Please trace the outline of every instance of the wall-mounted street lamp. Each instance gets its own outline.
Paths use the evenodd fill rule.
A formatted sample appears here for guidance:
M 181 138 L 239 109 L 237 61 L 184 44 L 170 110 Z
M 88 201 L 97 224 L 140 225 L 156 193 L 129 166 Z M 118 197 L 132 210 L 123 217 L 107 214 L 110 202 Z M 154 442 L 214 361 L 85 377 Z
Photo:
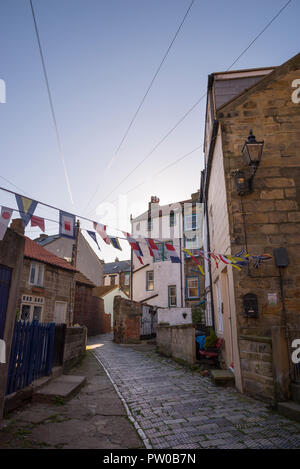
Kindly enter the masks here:
M 264 141 L 257 142 L 252 130 L 250 130 L 249 136 L 247 141 L 245 141 L 242 151 L 243 158 L 247 165 L 252 168 L 252 174 L 250 178 L 246 179 L 244 172 L 239 170 L 235 174 L 235 181 L 236 187 L 238 194 L 242 195 L 253 191 L 253 182 L 254 176 L 260 163 L 263 151 Z

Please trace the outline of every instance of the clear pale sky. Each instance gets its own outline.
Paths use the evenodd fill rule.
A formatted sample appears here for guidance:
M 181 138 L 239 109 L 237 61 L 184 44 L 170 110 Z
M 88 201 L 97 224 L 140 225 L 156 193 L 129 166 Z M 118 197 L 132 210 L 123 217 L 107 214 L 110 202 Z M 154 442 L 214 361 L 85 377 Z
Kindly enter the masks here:
M 205 112 L 205 99 L 133 175 L 105 200 L 114 203 L 95 210 L 115 185 L 154 147 L 206 90 L 208 73 L 225 70 L 283 6 L 286 0 L 254 0 L 250 3 L 242 0 L 212 1 L 196 0 L 135 122 L 111 167 L 107 169 L 128 125 L 189 5 L 191 0 L 33 0 L 61 139 L 74 202 L 73 208 L 68 192 L 58 148 L 34 29 L 29 0 L 2 0 L 0 4 L 0 79 L 6 80 L 6 104 L 0 104 L 0 132 L 1 175 L 16 185 L 19 190 L 0 178 L 1 186 L 11 189 L 60 208 L 129 231 L 129 214 L 137 215 L 146 210 L 151 195 L 159 196 L 161 205 L 186 199 L 199 188 L 200 171 L 203 167 L 202 149 L 196 152 L 157 177 L 151 178 L 157 171 L 202 144 Z M 279 65 L 299 52 L 299 32 L 300 0 L 293 0 L 278 18 L 233 67 L 238 69 Z M 129 251 L 124 240 L 121 244 L 124 249 L 121 253 L 100 241 L 102 251 L 99 255 L 107 261 L 129 258 Z M 57 220 L 59 212 L 39 206 L 35 214 Z M 126 195 L 127 208 L 118 208 L 118 197 L 146 180 L 145 184 Z M 16 208 L 14 197 L 1 191 L 0 204 Z M 46 221 L 46 233 L 58 233 L 58 224 Z M 39 229 L 28 227 L 25 234 L 33 238 L 39 235 Z M 82 228 L 92 229 L 92 224 L 82 221 Z M 99 185 L 99 190 L 87 208 L 88 202 Z

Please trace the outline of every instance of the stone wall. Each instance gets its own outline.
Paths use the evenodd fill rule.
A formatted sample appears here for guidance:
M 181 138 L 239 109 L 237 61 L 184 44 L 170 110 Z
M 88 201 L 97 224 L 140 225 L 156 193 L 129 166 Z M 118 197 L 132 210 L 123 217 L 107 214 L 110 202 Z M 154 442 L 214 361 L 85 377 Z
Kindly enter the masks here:
M 1 338 L 5 342 L 6 354 L 6 363 L 0 363 L 0 422 L 3 416 L 4 401 L 7 379 L 8 365 L 14 326 L 16 315 L 17 299 L 19 295 L 20 282 L 22 271 L 24 254 L 25 240 L 21 233 L 19 234 L 11 229 L 7 229 L 6 233 L 2 241 L 0 241 L 0 264 L 12 270 L 12 275 L 11 279 L 5 323 L 4 334 Z M 23 227 L 21 227 L 21 232 L 24 232 Z M 21 220 L 13 220 L 17 222 Z
M 104 300 L 93 295 L 93 287 L 86 285 L 76 284 L 75 293 L 74 313 L 73 324 L 78 324 L 81 326 L 86 326 L 88 336 L 94 336 L 102 333 L 106 333 L 110 332 L 110 314 L 105 314 L 104 307 Z
M 299 328 L 300 324 L 300 173 L 300 143 L 299 139 L 300 117 L 300 103 L 292 102 L 293 80 L 300 78 L 300 53 L 298 55 L 273 72 L 236 99 L 218 110 L 217 117 L 221 125 L 222 145 L 229 224 L 230 250 L 231 254 L 237 253 L 243 248 L 251 254 L 256 255 L 267 253 L 273 255 L 275 248 L 283 247 L 287 250 L 288 264 L 281 273 L 283 277 L 283 299 L 280 287 L 280 272 L 273 259 L 260 265 L 257 269 L 250 267 L 239 272 L 234 269 L 233 273 L 234 283 L 232 290 L 235 296 L 234 305 L 236 313 L 238 335 L 265 337 L 271 338 L 272 327 L 281 327 L 286 324 L 292 328 Z M 243 387 L 245 392 L 253 393 L 269 399 L 272 392 L 270 364 L 269 357 L 266 364 L 255 356 L 259 351 L 259 346 L 253 345 L 258 351 L 247 350 L 248 344 L 242 341 L 244 354 L 251 353 L 243 364 Z M 258 141 L 264 140 L 262 158 L 253 181 L 253 192 L 241 196 L 237 194 L 234 176 L 235 170 L 242 170 L 249 179 L 252 169 L 242 159 L 242 148 L 251 128 Z M 246 293 L 256 293 L 258 300 L 258 318 L 248 318 L 244 315 L 243 298 Z M 215 201 L 211 201 L 218 206 L 218 195 Z
M 157 325 L 156 337 L 156 341 L 159 353 L 168 356 L 182 360 L 189 364 L 194 364 L 196 360 L 195 326 L 190 324 L 186 325 L 176 325 L 172 326 L 162 325 Z
M 31 263 L 35 261 L 25 257 L 21 281 L 20 294 L 18 301 L 18 309 L 20 310 L 21 303 L 23 294 L 35 296 L 44 298 L 44 302 L 42 316 L 39 322 L 52 322 L 54 319 L 54 310 L 56 301 L 67 302 L 66 323 L 70 326 L 73 322 L 73 313 L 75 290 L 75 273 L 72 271 L 66 270 L 46 264 L 44 264 L 44 277 L 43 286 L 41 287 L 30 285 L 29 281 L 30 269 Z
M 68 327 L 66 330 L 65 342 L 63 360 L 63 369 L 68 370 L 79 361 L 84 356 L 86 348 L 87 338 L 87 329 L 84 325 L 83 327 Z
M 169 323 L 169 325 L 189 324 L 193 321 L 192 320 L 191 308 L 179 308 L 173 307 L 175 308 L 159 308 L 157 309 L 158 319 L 158 324 L 164 322 Z M 184 318 L 183 314 L 187 315 Z
M 273 403 L 275 399 L 275 394 L 273 368 L 272 355 L 272 339 L 268 337 L 244 336 L 242 334 L 239 338 L 240 356 L 241 369 L 243 378 L 243 386 L 246 393 L 265 401 Z
M 142 304 L 138 303 L 134 301 L 125 299 L 120 296 L 116 296 L 114 299 L 114 341 L 117 343 L 138 343 L 140 340 L 141 321 L 142 311 Z

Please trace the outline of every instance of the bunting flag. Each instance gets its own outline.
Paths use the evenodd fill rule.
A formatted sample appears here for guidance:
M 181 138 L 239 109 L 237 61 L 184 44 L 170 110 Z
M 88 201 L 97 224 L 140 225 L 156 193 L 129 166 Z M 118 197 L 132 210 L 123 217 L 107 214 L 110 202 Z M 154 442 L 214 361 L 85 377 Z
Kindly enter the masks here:
M 117 237 L 113 237 L 109 236 L 111 244 L 117 249 L 122 250 L 121 246 L 120 245 L 119 241 Z
M 181 263 L 181 261 L 173 245 L 168 243 L 165 243 L 165 246 L 167 253 L 170 257 L 171 262 L 174 263 Z
M 76 220 L 75 215 L 65 212 L 64 212 L 60 210 L 59 213 L 59 220 L 60 228 L 59 232 L 60 236 L 66 237 L 72 239 L 76 239 Z
M 15 194 L 16 199 L 18 207 L 20 214 L 21 217 L 25 227 L 26 227 L 35 210 L 38 203 L 39 202 L 37 202 L 26 197 Z
M 202 275 L 205 275 L 204 271 L 202 267 L 198 261 L 188 249 L 184 248 L 183 250 L 190 256 L 197 265 L 197 266 L 200 271 Z
M 150 255 L 153 257 L 158 258 L 159 254 L 159 251 L 157 246 L 154 241 L 150 238 L 145 238 L 146 243 L 148 247 Z
M 102 223 L 93 222 L 93 224 L 94 228 L 104 241 L 105 243 L 109 245 L 110 243 L 110 237 L 107 235 L 106 230 L 106 225 L 100 224 Z
M 87 230 L 87 232 L 94 241 L 98 247 L 100 251 L 101 251 L 101 250 L 96 237 L 96 233 L 92 231 Z
M 1 207 L 0 226 L 0 240 L 3 240 L 5 234 L 11 217 L 14 210 L 3 206 Z
M 42 232 L 45 232 L 45 223 L 44 218 L 38 217 L 33 215 L 31 218 L 31 227 L 35 227 L 36 226 L 40 228 Z
M 136 239 L 132 238 L 129 233 L 125 232 L 122 233 L 125 235 L 125 236 L 133 251 L 141 264 L 144 265 L 144 264 L 141 257 L 143 256 L 143 253 L 138 242 L 137 243 Z

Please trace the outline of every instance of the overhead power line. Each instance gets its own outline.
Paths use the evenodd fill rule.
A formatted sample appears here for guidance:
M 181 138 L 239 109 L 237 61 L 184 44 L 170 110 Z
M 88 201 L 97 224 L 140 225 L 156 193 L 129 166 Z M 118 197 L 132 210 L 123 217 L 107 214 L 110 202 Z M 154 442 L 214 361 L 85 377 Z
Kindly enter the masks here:
M 173 36 L 172 40 L 165 53 L 153 77 L 150 82 L 146 91 L 133 116 L 112 158 L 106 168 L 109 169 L 113 163 L 114 160 L 125 140 L 131 128 L 149 93 L 170 51 L 191 9 L 196 0 L 192 0 L 179 26 L 176 31 L 175 35 Z M 100 185 L 99 184 L 96 190 L 90 199 L 85 207 L 85 210 L 89 206 L 91 201 L 97 193 L 99 189 Z
M 206 92 L 198 99 L 169 131 L 165 135 L 153 148 L 126 176 L 110 191 L 105 198 L 100 201 L 100 203 L 104 202 L 115 190 L 119 188 L 122 183 L 130 177 L 137 168 L 141 166 L 141 165 L 170 135 L 192 112 L 200 103 L 206 95 Z M 293 0 L 288 0 L 278 12 L 272 18 L 261 31 L 249 44 L 242 52 L 232 63 L 227 69 L 228 72 L 232 67 L 257 40 L 270 26 L 280 15 L 287 7 Z M 89 212 L 90 213 L 95 210 L 95 208 Z
M 53 103 L 46 67 L 43 53 L 39 33 L 36 18 L 33 5 L 32 0 L 30 0 L 30 3 L 33 20 L 39 49 L 42 66 L 45 80 L 47 89 L 50 107 L 53 121 L 55 129 L 58 147 L 63 167 L 66 183 L 71 202 L 74 207 L 74 202 L 72 194 L 68 175 L 66 167 L 64 155 L 62 149 L 61 141 L 59 132 Z

